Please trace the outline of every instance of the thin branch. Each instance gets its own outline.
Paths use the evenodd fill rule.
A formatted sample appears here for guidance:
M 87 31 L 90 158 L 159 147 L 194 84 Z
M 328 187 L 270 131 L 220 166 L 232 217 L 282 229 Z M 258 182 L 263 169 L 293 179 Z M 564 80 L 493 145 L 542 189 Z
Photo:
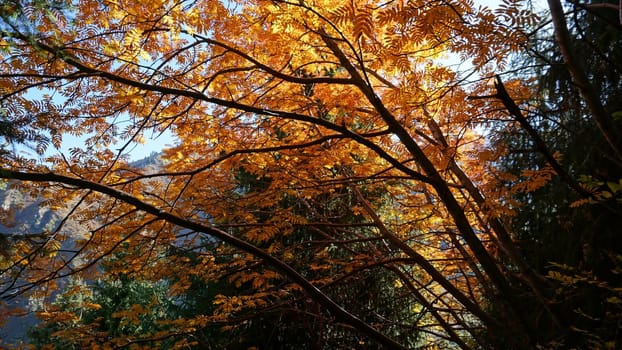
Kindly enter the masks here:
M 347 311 L 341 306 L 335 302 L 299 273 L 285 262 L 273 256 L 262 249 L 252 244 L 233 236 L 222 230 L 180 217 L 172 213 L 163 211 L 127 193 L 105 185 L 81 179 L 69 177 L 52 173 L 33 173 L 14 171 L 0 168 L 0 178 L 39 182 L 57 182 L 81 188 L 87 189 L 104 194 L 133 206 L 137 209 L 180 227 L 205 233 L 261 259 L 278 270 L 302 288 L 316 301 L 337 317 L 386 347 L 393 349 L 401 349 L 406 350 L 406 348 Z

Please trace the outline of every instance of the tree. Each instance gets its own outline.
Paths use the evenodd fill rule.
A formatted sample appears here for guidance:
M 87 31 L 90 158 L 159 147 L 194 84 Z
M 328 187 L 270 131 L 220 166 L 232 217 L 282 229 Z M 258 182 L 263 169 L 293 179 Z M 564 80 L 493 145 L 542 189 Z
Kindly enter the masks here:
M 123 275 L 116 279 L 105 281 L 97 281 L 91 286 L 80 280 L 70 280 L 63 293 L 55 298 L 48 310 L 40 312 L 39 317 L 46 321 L 28 330 L 31 343 L 38 349 L 81 349 L 92 344 L 109 345 L 115 344 L 110 339 L 132 338 L 138 335 L 166 333 L 166 323 L 162 321 L 175 316 L 172 303 L 167 298 L 165 284 L 146 281 L 134 281 Z M 146 344 L 160 349 L 171 348 L 175 344 L 173 336 L 159 338 Z M 127 346 L 127 343 L 119 343 Z
M 1 5 L 1 100 L 9 119 L 27 115 L 34 123 L 19 125 L 20 131 L 37 135 L 59 148 L 66 133 L 83 136 L 86 146 L 73 148 L 69 154 L 48 156 L 44 162 L 3 153 L 0 178 L 22 181 L 25 189 L 49 199 L 46 205 L 70 208 L 63 221 L 30 249 L 15 252 L 2 275 L 2 294 L 50 291 L 56 278 L 71 275 L 97 276 L 99 263 L 125 246 L 130 255 L 110 266 L 108 273 L 174 281 L 167 290 L 171 298 L 184 294 L 196 281 L 219 282 L 225 275 L 238 289 L 214 297 L 215 309 L 169 322 L 171 334 L 191 334 L 210 325 L 225 323 L 250 310 L 261 310 L 302 292 L 329 324 L 358 332 L 362 342 L 399 350 L 413 345 L 393 331 L 403 313 L 376 314 L 392 308 L 351 306 L 345 297 L 372 278 L 381 284 L 377 293 L 414 302 L 412 330 L 421 345 L 439 345 L 460 348 L 531 348 L 550 340 L 537 333 L 537 324 L 521 304 L 526 300 L 541 306 L 542 313 L 555 324 L 555 333 L 564 336 L 568 330 L 557 307 L 550 306 L 552 286 L 516 246 L 507 222 L 512 212 L 510 191 L 499 184 L 502 174 L 494 168 L 502 150 L 490 149 L 480 126 L 516 112 L 515 100 L 533 94 L 528 85 L 515 81 L 487 84 L 487 79 L 466 83 L 470 73 L 488 77 L 502 69 L 509 56 L 528 42 L 522 27 L 534 24 L 538 17 L 510 0 L 495 13 L 466 1 L 350 1 L 256 1 L 104 2 L 87 0 L 68 3 L 14 0 Z M 154 173 L 131 167 L 124 158 L 133 144 L 167 129 L 175 133 L 180 143 L 164 152 L 164 170 Z M 56 254 L 38 254 L 50 240 L 69 240 L 65 225 L 70 219 L 84 223 L 89 232 L 75 242 L 74 249 L 62 249 Z M 434 60 L 450 53 L 472 62 L 472 71 L 463 73 Z M 250 187 L 240 189 L 234 178 L 243 173 Z M 307 311 L 305 304 L 289 303 L 299 312 Z M 166 255 L 170 249 L 182 249 L 186 254 Z
M 249 290 L 257 293 L 256 287 L 244 282 L 251 269 L 254 273 L 261 272 L 263 266 L 255 264 L 242 273 L 225 270 L 215 281 L 205 281 L 197 277 L 190 277 L 190 286 L 167 303 L 165 295 L 166 286 L 180 280 L 158 281 L 134 281 L 132 275 L 107 273 L 104 281 L 98 281 L 91 286 L 70 283 L 63 288 L 63 294 L 55 299 L 50 310 L 40 313 L 45 322 L 29 331 L 34 345 L 45 348 L 52 338 L 56 348 L 79 348 L 93 343 L 103 347 L 115 345 L 114 339 L 121 339 L 116 346 L 126 346 L 133 343 L 147 343 L 159 348 L 195 344 L 197 348 L 246 349 L 252 346 L 274 349 L 297 349 L 311 345 L 315 348 L 340 348 L 355 344 L 369 346 L 359 335 L 344 327 L 330 322 L 330 315 L 324 315 L 319 307 L 298 291 L 282 296 L 277 295 L 269 305 L 246 312 L 240 310 L 225 322 L 215 322 L 191 333 L 193 342 L 189 343 L 182 339 L 190 334 L 169 331 L 166 337 L 161 336 L 169 320 L 195 317 L 216 311 L 218 307 L 214 302 L 225 297 L 237 297 Z M 407 295 L 397 295 L 397 290 L 384 288 L 394 283 L 391 274 L 372 267 L 372 271 L 363 271 L 341 279 L 348 283 L 336 281 L 325 287 L 326 293 L 339 302 L 349 303 L 350 310 L 363 311 L 369 321 L 388 329 L 384 333 L 393 334 L 405 344 L 416 344 L 417 332 L 412 331 L 412 324 L 417 315 L 413 308 L 417 306 Z M 297 208 L 297 216 L 310 217 L 317 214 L 301 212 L 311 210 L 315 213 L 319 210 L 331 213 L 326 215 L 340 220 L 342 228 L 362 217 L 350 213 L 348 190 L 333 197 L 324 195 L 308 201 L 313 208 Z M 312 242 L 305 227 L 300 227 L 287 240 L 306 245 L 306 252 L 296 252 L 297 261 L 291 264 L 316 280 L 333 271 L 329 268 L 308 268 L 313 263 L 313 251 L 323 252 L 333 244 L 327 240 Z M 257 179 L 241 169 L 236 177 L 237 187 L 230 197 L 239 199 L 265 189 L 268 179 Z M 192 260 L 195 265 L 200 257 L 186 245 L 172 247 L 159 259 Z M 125 263 L 126 251 L 122 247 L 112 260 L 106 259 L 103 263 L 107 271 L 118 271 L 114 266 Z M 400 324 L 384 324 L 380 316 L 400 320 Z M 279 206 L 286 207 L 288 203 L 296 203 L 298 198 L 283 198 Z M 364 235 L 370 231 L 364 225 L 356 230 L 359 235 Z M 232 259 L 224 253 L 220 257 L 231 263 Z M 211 242 L 200 242 L 203 248 Z M 296 243 L 288 243 L 288 247 L 295 247 Z
M 361 265 L 362 258 L 356 251 L 364 251 L 370 248 L 381 249 L 382 243 L 375 238 L 363 216 L 352 211 L 352 204 L 355 194 L 346 187 L 338 191 L 320 193 L 316 196 L 303 198 L 286 194 L 278 203 L 268 203 L 253 207 L 252 214 L 258 226 L 270 225 L 271 213 L 289 208 L 297 218 L 316 219 L 317 225 L 299 223 L 287 237 L 279 236 L 267 238 L 260 244 L 268 250 L 276 246 L 288 247 L 282 258 L 308 279 L 313 280 L 332 299 L 340 304 L 347 304 L 350 311 L 364 316 L 366 322 L 374 324 L 406 345 L 415 346 L 418 332 L 412 330 L 418 314 L 416 300 L 394 288 L 394 275 L 379 265 Z M 260 289 L 263 296 L 256 307 L 249 310 L 237 309 L 235 314 L 229 317 L 223 329 L 209 325 L 201 331 L 201 344 L 209 344 L 214 348 L 245 349 L 252 347 L 275 349 L 324 348 L 346 348 L 354 344 L 367 347 L 373 346 L 353 330 L 334 322 L 332 316 L 302 292 L 287 287 L 286 281 L 273 280 L 267 285 L 258 277 L 267 272 L 263 263 L 253 263 L 232 271 L 228 269 L 211 282 L 193 278 L 190 287 L 181 298 L 181 312 L 187 316 L 197 316 L 197 310 L 209 310 L 216 311 L 223 300 L 240 298 L 249 293 L 256 294 Z M 233 206 L 243 200 L 252 198 L 269 187 L 271 180 L 266 178 L 257 178 L 241 168 L 236 175 L 237 186 L 234 192 L 224 197 L 234 199 Z M 356 270 L 350 268 L 349 272 L 338 278 L 333 278 L 340 273 L 340 265 L 351 263 L 358 259 Z M 337 249 L 338 237 L 349 240 L 348 251 Z M 239 226 L 235 221 L 218 223 L 235 232 Z M 220 259 L 230 264 L 236 259 L 231 255 L 222 254 Z M 382 199 L 381 193 L 370 193 L 367 187 L 368 198 Z M 196 254 L 180 248 L 196 261 Z M 318 259 L 328 261 L 333 264 L 318 265 Z M 386 320 L 399 320 L 398 324 Z M 263 300 L 271 298 L 269 304 Z M 284 295 L 283 289 L 289 290 Z
M 540 334 L 550 333 L 551 341 L 568 348 L 617 348 L 622 340 L 614 325 L 620 317 L 617 302 L 619 295 L 615 288 L 621 284 L 618 277 L 620 248 L 619 236 L 616 229 L 621 223 L 620 194 L 617 186 L 622 176 L 619 157 L 598 124 L 604 124 L 593 117 L 592 107 L 587 103 L 569 65 L 576 64 L 583 71 L 578 74 L 589 77 L 589 84 L 599 97 L 603 108 L 607 113 L 608 135 L 620 134 L 621 125 L 614 115 L 622 107 L 619 103 L 622 91 L 620 58 L 620 45 L 621 34 L 617 12 L 601 4 L 573 4 L 567 17 L 568 34 L 567 47 L 562 50 L 552 31 L 543 30 L 533 37 L 529 53 L 520 58 L 517 67 L 531 67 L 533 76 L 537 77 L 537 92 L 527 117 L 541 141 L 540 146 L 525 129 L 508 122 L 501 123 L 500 142 L 508 146 L 509 152 L 502 160 L 503 167 L 517 179 L 530 167 L 547 167 L 546 153 L 557 152 L 560 156 L 559 166 L 567 176 L 557 178 L 537 189 L 515 192 L 514 199 L 523 204 L 512 221 L 513 231 L 523 250 L 533 266 L 543 274 L 550 274 L 558 289 L 552 299 L 558 304 L 572 330 L 561 340 L 549 318 L 540 318 Z M 594 52 L 593 56 L 572 54 L 575 62 L 566 63 L 562 52 Z M 533 310 L 534 317 L 540 312 L 537 306 Z

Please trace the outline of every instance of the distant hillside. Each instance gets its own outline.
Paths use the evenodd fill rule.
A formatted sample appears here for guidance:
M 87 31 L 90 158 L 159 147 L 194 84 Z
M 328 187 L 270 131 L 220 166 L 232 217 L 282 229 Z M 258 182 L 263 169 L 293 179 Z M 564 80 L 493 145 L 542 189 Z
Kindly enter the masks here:
M 135 161 L 131 162 L 132 167 L 147 169 L 153 169 L 153 170 L 157 169 L 163 165 L 163 160 L 162 162 L 161 156 L 162 154 L 158 152 L 152 152 L 150 155 L 142 159 Z
M 13 188 L 10 183 L 6 188 L 0 191 L 0 244 L 5 245 L 0 249 L 7 249 L 14 236 L 19 236 L 37 234 L 54 229 L 61 219 L 60 215 L 40 205 L 40 200 L 31 197 Z M 25 342 L 26 331 L 33 325 L 37 323 L 34 313 L 30 312 L 26 317 L 11 317 L 6 320 L 6 324 L 0 329 L 0 339 L 6 344 Z M 23 297 L 12 297 L 11 290 L 0 296 L 10 309 L 29 310 L 29 300 Z M 0 282 L 6 282 L 5 276 L 0 276 Z M 4 283 L 0 287 L 0 291 L 4 291 Z

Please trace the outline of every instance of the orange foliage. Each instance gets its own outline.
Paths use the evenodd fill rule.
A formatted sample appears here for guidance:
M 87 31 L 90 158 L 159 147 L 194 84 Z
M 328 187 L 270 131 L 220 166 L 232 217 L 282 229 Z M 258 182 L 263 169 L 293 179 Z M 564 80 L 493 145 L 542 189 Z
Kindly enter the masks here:
M 36 116 L 30 130 L 54 138 L 53 147 L 59 146 L 65 133 L 86 138 L 68 154 L 52 154 L 42 163 L 3 154 L 1 177 L 42 182 L 41 194 L 67 209 L 66 220 L 80 224 L 84 232 L 68 232 L 63 222 L 47 233 L 59 239 L 72 236 L 71 250 L 58 255 L 59 241 L 49 239 L 42 247 L 14 245 L 14 265 L 1 264 L 4 273 L 20 270 L 20 283 L 2 288 L 25 290 L 70 273 L 95 278 L 100 263 L 112 274 L 175 280 L 169 293 L 180 296 L 190 287 L 190 277 L 206 281 L 228 280 L 240 289 L 240 295 L 217 295 L 211 322 L 287 300 L 301 290 L 337 318 L 387 346 L 398 346 L 374 325 L 365 324 L 335 304 L 317 287 L 343 284 L 366 269 L 383 267 L 395 275 L 389 285 L 421 306 L 411 312 L 421 316 L 412 327 L 425 332 L 422 342 L 442 342 L 439 332 L 460 348 L 471 342 L 487 342 L 466 331 L 482 326 L 500 330 L 515 323 L 512 306 L 505 303 L 512 293 L 501 258 L 522 269 L 501 222 L 512 211 L 490 198 L 510 197 L 499 185 L 490 165 L 500 153 L 488 149 L 479 123 L 505 114 L 466 97 L 490 92 L 486 82 L 461 85 L 467 73 L 451 62 L 468 59 L 469 69 L 485 76 L 496 69 L 527 40 L 519 28 L 536 17 L 508 1 L 500 10 L 507 21 L 501 24 L 490 9 L 475 6 L 472 1 L 266 1 L 262 0 L 177 2 L 79 0 L 70 8 L 49 13 L 37 7 L 12 8 L 25 18 L 38 20 L 36 28 L 14 27 L 12 36 L 2 40 L 0 67 L 3 102 L 12 113 Z M 162 153 L 163 166 L 154 173 L 135 168 L 125 159 L 133 145 L 145 137 L 168 130 L 180 141 Z M 145 311 L 138 305 L 113 316 L 131 324 Z M 508 320 L 494 321 L 486 310 L 487 302 L 506 309 Z M 183 258 L 170 253 L 176 249 L 195 254 L 196 259 Z M 72 319 L 58 311 L 57 320 Z M 105 260 L 119 252 L 124 258 Z

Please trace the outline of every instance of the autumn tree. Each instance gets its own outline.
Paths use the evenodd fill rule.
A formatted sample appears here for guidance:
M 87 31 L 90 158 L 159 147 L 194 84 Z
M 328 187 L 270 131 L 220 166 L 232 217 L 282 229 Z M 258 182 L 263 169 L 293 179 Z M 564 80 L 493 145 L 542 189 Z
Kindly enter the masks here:
M 283 288 L 282 284 L 267 288 L 263 293 L 272 293 L 273 299 L 268 303 L 263 303 L 247 310 L 240 309 L 226 320 L 206 324 L 189 334 L 170 332 L 164 338 L 160 329 L 167 326 L 166 319 L 189 318 L 211 313 L 222 307 L 214 301 L 256 293 L 260 287 L 255 279 L 248 281 L 247 276 L 262 273 L 266 266 L 257 263 L 233 269 L 223 269 L 218 276 L 207 281 L 198 276 L 190 276 L 188 287 L 173 297 L 169 306 L 161 294 L 164 286 L 177 283 L 179 279 L 133 282 L 131 278 L 141 278 L 136 274 L 129 275 L 109 273 L 104 276 L 107 280 L 94 283 L 92 287 L 84 286 L 83 291 L 65 287 L 63 294 L 53 302 L 54 309 L 76 317 L 70 320 L 57 318 L 55 312 L 40 313 L 47 322 L 34 328 L 30 333 L 36 344 L 45 345 L 51 334 L 57 336 L 56 348 L 66 348 L 89 342 L 104 346 L 112 336 L 127 339 L 136 338 L 139 331 L 144 343 L 155 345 L 159 348 L 170 347 L 178 338 L 191 337 L 198 348 L 245 349 L 252 347 L 275 349 L 324 348 L 343 348 L 355 344 L 368 348 L 374 346 L 357 332 L 331 320 L 331 316 L 299 290 L 291 290 L 286 294 L 275 292 Z M 368 266 L 364 271 L 354 271 L 335 281 L 321 282 L 334 273 L 334 268 L 317 264 L 316 260 L 319 255 L 329 255 L 332 259 L 345 253 L 333 247 L 334 241 L 325 237 L 313 240 L 312 227 L 301 225 L 281 243 L 293 251 L 286 254 L 285 259 L 306 277 L 323 284 L 325 293 L 338 302 L 348 304 L 350 310 L 364 315 L 366 321 L 372 323 L 404 344 L 414 346 L 419 334 L 413 330 L 415 320 L 420 317 L 419 304 L 398 288 L 393 288 L 394 280 L 391 272 L 379 266 Z M 322 211 L 322 215 L 332 217 L 333 224 L 324 223 L 336 233 L 344 227 L 361 238 L 350 239 L 352 244 L 382 243 L 373 237 L 369 226 L 361 215 L 354 215 L 349 204 L 353 196 L 347 188 L 339 193 L 321 194 L 316 198 L 303 199 L 310 207 L 297 205 L 296 214 L 310 218 Z M 229 196 L 237 201 L 266 189 L 269 179 L 257 179 L 240 169 L 235 177 L 238 187 Z M 170 247 L 161 259 L 173 259 L 194 264 L 202 257 L 186 244 Z M 222 263 L 234 263 L 234 251 L 222 250 L 215 258 Z M 301 203 L 299 198 L 285 197 L 277 206 L 285 208 L 292 203 Z M 259 223 L 265 225 L 265 209 L 255 208 Z M 101 264 L 107 268 L 124 262 L 118 257 L 111 261 L 106 260 Z M 219 226 L 235 231 L 238 225 L 234 223 L 220 222 Z M 130 319 L 123 307 L 139 315 Z M 348 260 L 361 258 L 346 251 Z M 214 242 L 200 242 L 201 247 L 213 246 Z M 386 322 L 386 318 L 399 320 L 399 324 Z M 62 339 L 70 334 L 73 344 Z M 378 192 L 370 198 L 381 198 Z M 265 242 L 266 247 L 276 242 Z M 160 321 L 148 323 L 155 319 Z
M 284 195 L 276 202 L 256 202 L 257 196 L 269 189 L 272 179 L 268 177 L 258 177 L 241 167 L 235 173 L 233 182 L 237 184 L 232 193 L 225 195 L 229 208 L 226 212 L 234 212 L 241 202 L 250 201 L 246 208 L 251 212 L 253 225 L 240 225 L 239 220 L 224 218 L 216 224 L 235 235 L 259 235 L 272 224 L 273 215 L 284 210 L 290 211 L 289 223 L 294 225 L 287 236 L 271 235 L 257 239 L 259 247 L 272 250 L 307 279 L 314 281 L 332 299 L 340 304 L 347 303 L 351 312 L 362 315 L 366 322 L 376 324 L 385 333 L 396 337 L 401 343 L 415 345 L 418 333 L 411 330 L 417 314 L 413 309 L 416 305 L 413 299 L 393 288 L 384 288 L 395 283 L 392 274 L 378 265 L 362 265 L 356 269 L 345 267 L 347 273 L 335 279 L 343 270 L 343 264 L 350 264 L 355 260 L 364 260 L 360 252 L 384 245 L 373 233 L 371 226 L 360 213 L 353 211 L 357 193 L 344 186 L 333 191 L 320 191 L 317 195 L 300 197 L 292 193 Z M 230 269 L 223 269 L 221 275 L 208 281 L 193 279 L 191 286 L 181 297 L 183 311 L 188 315 L 196 315 L 198 310 L 215 309 L 211 304 L 216 304 L 216 311 L 229 305 L 220 306 L 222 301 L 251 296 L 260 290 L 266 300 L 257 300 L 254 308 L 238 309 L 224 322 L 212 324 L 202 330 L 202 342 L 219 348 L 246 349 L 252 346 L 275 349 L 322 348 L 342 348 L 354 344 L 369 346 L 365 338 L 350 328 L 333 321 L 332 316 L 300 290 L 288 288 L 285 280 L 273 279 L 266 284 L 262 277 L 270 273 L 264 263 L 255 262 Z M 359 189 L 375 202 L 383 200 L 382 192 L 375 186 L 364 186 Z M 221 255 L 215 258 L 222 263 L 236 264 L 235 251 L 220 247 Z M 176 249 L 177 253 L 185 252 L 191 260 L 198 256 L 184 246 Z M 338 245 L 347 240 L 348 250 L 338 249 Z M 387 322 L 387 318 L 401 320 L 398 323 Z M 283 247 L 279 253 L 274 247 Z
M 293 296 L 304 295 L 324 322 L 358 332 L 362 344 L 397 349 L 420 346 L 521 349 L 550 345 L 550 333 L 542 336 L 532 314 L 522 306 L 526 300 L 538 306 L 560 340 L 571 330 L 557 304 L 552 303 L 553 285 L 519 249 L 508 222 L 515 209 L 511 191 L 503 186 L 505 175 L 494 167 L 505 149 L 491 147 L 481 126 L 512 116 L 524 130 L 531 130 L 518 104 L 533 95 L 534 89 L 518 80 L 505 81 L 500 76 L 510 56 L 530 42 L 526 29 L 539 19 L 518 1 L 508 0 L 495 12 L 467 1 L 229 1 L 96 1 L 54 2 L 13 0 L 1 4 L 0 106 L 9 121 L 29 120 L 12 124 L 20 134 L 35 136 L 14 140 L 35 142 L 40 157 L 3 152 L 0 178 L 10 179 L 51 208 L 66 208 L 64 220 L 21 249 L 11 249 L 2 270 L 1 295 L 24 294 L 49 298 L 59 278 L 76 275 L 92 279 L 103 273 L 128 275 L 145 280 L 171 280 L 167 293 L 172 300 L 188 291 L 195 282 L 231 281 L 237 289 L 213 296 L 212 309 L 168 322 L 163 334 L 138 334 L 131 338 L 104 334 L 107 347 L 147 344 L 158 337 L 181 336 L 175 346 L 197 345 L 192 334 L 213 324 L 226 324 L 240 315 L 267 308 Z M 130 166 L 126 159 L 131 146 L 161 132 L 172 132 L 180 142 L 163 153 L 164 168 L 154 172 Z M 407 329 L 418 338 L 414 346 L 394 332 L 403 314 L 378 306 L 380 294 L 414 303 Z M 370 275 L 384 283 L 369 295 L 369 307 L 358 307 L 345 296 L 362 295 L 347 289 L 362 289 Z M 546 168 L 532 172 L 534 178 L 567 177 L 551 152 Z M 582 81 L 582 96 L 597 121 L 607 123 L 596 97 Z M 566 48 L 558 1 L 550 1 L 560 48 Z M 60 154 L 66 134 L 80 136 L 85 143 Z M 128 254 L 103 270 L 99 265 L 122 249 Z M 619 149 L 611 129 L 600 128 L 613 151 Z M 567 63 L 573 78 L 587 79 L 572 61 Z M 86 232 L 67 231 L 68 222 L 80 222 Z M 299 312 L 308 311 L 304 303 L 288 303 Z M 246 176 L 247 188 L 239 188 L 239 174 Z M 14 232 L 11 240 L 18 241 L 29 232 Z M 468 62 L 468 68 L 451 62 L 457 59 Z M 130 305 L 125 314 L 137 318 Z

